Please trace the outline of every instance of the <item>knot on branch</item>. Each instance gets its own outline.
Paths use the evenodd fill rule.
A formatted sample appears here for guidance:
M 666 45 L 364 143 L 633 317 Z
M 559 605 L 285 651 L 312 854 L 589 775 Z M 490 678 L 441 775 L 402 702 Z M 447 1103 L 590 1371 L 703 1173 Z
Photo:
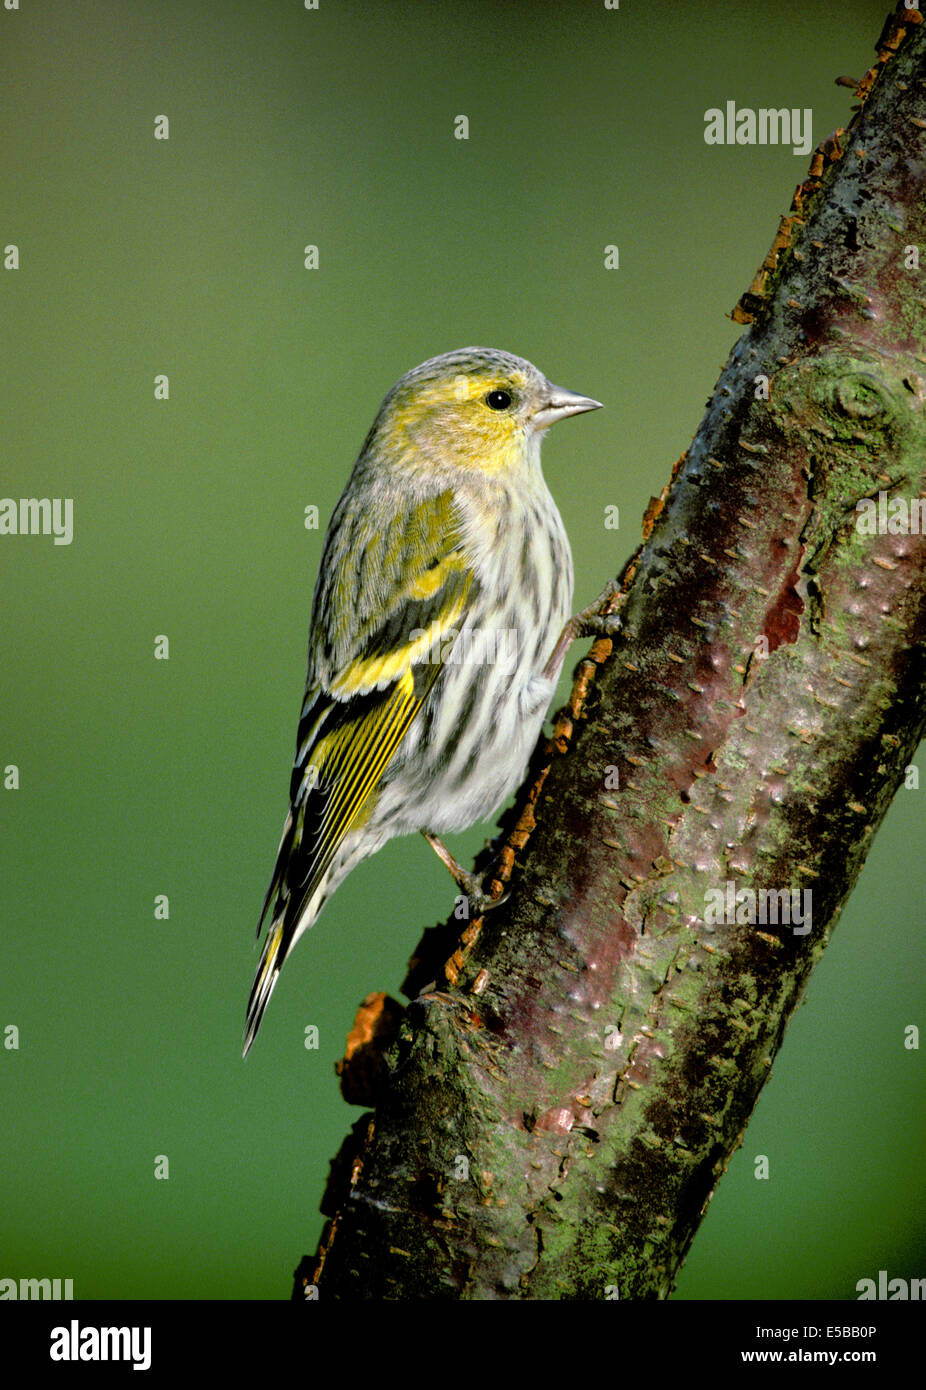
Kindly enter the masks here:
M 835 404 L 849 418 L 874 420 L 877 416 L 889 414 L 890 406 L 883 384 L 868 372 L 850 374 L 837 382 L 834 391 Z
M 820 492 L 822 463 L 846 477 L 859 469 L 857 481 L 864 482 L 885 470 L 889 455 L 901 453 L 914 418 L 910 393 L 903 380 L 904 368 L 883 358 L 868 360 L 831 351 L 784 370 L 773 378 L 772 406 L 776 422 L 786 436 L 812 452 L 818 476 L 814 496 Z

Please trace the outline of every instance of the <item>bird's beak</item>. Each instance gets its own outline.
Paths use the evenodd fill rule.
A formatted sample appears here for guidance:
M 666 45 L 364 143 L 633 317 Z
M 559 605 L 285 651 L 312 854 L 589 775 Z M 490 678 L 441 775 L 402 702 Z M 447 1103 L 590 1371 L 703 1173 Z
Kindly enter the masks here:
M 570 416 L 601 408 L 602 403 L 590 398 L 553 385 L 550 385 L 539 407 L 531 417 L 531 427 L 538 432 L 544 430 L 554 423 Z

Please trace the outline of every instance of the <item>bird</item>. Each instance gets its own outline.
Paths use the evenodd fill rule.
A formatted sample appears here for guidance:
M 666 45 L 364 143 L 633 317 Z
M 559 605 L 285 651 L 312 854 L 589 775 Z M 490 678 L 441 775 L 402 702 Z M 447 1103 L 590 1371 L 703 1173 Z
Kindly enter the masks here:
M 248 1055 L 286 958 L 347 874 L 396 835 L 421 832 L 480 908 L 488 905 L 477 881 L 459 865 L 440 837 L 488 818 L 518 785 L 537 741 L 568 646 L 578 636 L 617 631 L 614 580 L 591 606 L 572 618 L 573 564 L 567 533 L 541 470 L 540 443 L 552 423 L 601 408 L 601 402 L 554 385 L 530 362 L 507 351 L 469 346 L 431 358 L 403 375 L 386 394 L 327 527 L 311 610 L 306 681 L 290 783 L 290 805 L 256 932 L 265 936 L 247 1008 L 243 1054 Z

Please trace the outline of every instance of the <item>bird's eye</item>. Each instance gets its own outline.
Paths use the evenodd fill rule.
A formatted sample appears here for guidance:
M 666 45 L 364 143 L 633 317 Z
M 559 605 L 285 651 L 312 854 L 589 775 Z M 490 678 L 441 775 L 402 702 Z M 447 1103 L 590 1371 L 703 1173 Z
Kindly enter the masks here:
M 508 409 L 512 402 L 512 396 L 507 390 L 497 389 L 489 392 L 485 397 L 485 402 L 489 408 L 495 411 L 503 411 Z

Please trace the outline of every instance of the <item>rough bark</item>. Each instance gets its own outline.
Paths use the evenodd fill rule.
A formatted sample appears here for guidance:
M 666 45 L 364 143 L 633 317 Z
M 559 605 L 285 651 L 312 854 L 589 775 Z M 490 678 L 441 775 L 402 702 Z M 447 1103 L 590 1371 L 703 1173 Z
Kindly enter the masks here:
M 376 1112 L 358 1123 L 333 1171 L 321 1250 L 297 1271 L 296 1298 L 317 1287 L 320 1298 L 566 1299 L 666 1297 L 714 1188 L 742 1134 L 786 1029 L 926 723 L 926 537 L 916 533 L 864 534 L 857 525 L 860 499 L 912 502 L 924 493 L 926 302 L 908 247 L 926 245 L 926 39 L 919 13 L 900 8 L 885 28 L 852 125 L 822 145 L 756 280 L 733 316 L 750 324 L 732 351 L 693 443 L 645 520 L 643 545 L 624 570 L 623 634 L 582 661 L 571 701 L 520 799 L 501 864 L 511 895 L 446 948 L 440 931 L 426 935 L 413 979 L 439 982 L 409 1005 L 376 1083 Z M 812 893 L 812 926 L 708 919 L 709 890 L 793 890 Z

